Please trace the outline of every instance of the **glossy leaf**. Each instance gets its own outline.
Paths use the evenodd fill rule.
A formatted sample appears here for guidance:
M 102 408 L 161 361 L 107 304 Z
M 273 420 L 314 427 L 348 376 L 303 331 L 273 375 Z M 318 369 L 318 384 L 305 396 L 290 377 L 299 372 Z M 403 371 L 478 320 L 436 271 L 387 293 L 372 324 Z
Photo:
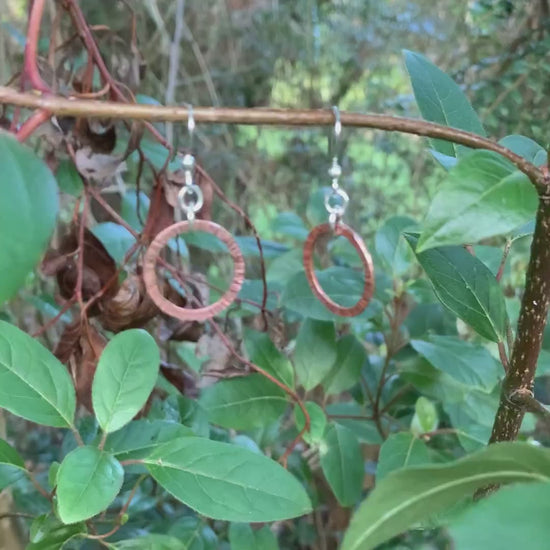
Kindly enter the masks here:
M 430 459 L 427 446 L 423 441 L 410 432 L 403 432 L 390 435 L 380 448 L 380 450 L 376 472 L 376 481 L 378 483 L 390 473 L 395 470 L 412 466 L 429 463 Z
M 249 524 L 241 523 L 232 523 L 229 528 L 229 541 L 231 546 L 231 550 L 278 550 L 279 547 L 275 536 L 268 526 L 258 529 L 252 529 Z
M 272 382 L 260 374 L 253 374 L 248 376 L 222 380 L 203 390 L 199 403 L 206 412 L 211 422 L 227 428 L 242 429 L 248 429 L 264 426 L 278 419 L 284 412 L 288 404 L 286 393 Z
M 327 422 L 327 418 L 325 413 L 321 407 L 314 402 L 309 401 L 304 403 L 304 405 L 310 417 L 310 428 L 303 436 L 305 441 L 310 444 L 318 444 L 323 438 Z M 305 426 L 305 417 L 303 412 L 300 407 L 296 405 L 294 409 L 295 420 L 297 429 L 301 432 Z
M 502 368 L 487 349 L 480 345 L 464 341 L 452 336 L 444 336 L 432 335 L 426 340 L 412 340 L 411 344 L 415 350 L 426 358 L 433 366 L 452 377 L 469 388 L 476 388 L 489 393 L 495 386 L 502 371 Z
M 23 460 L 17 451 L 3 439 L 0 439 L 0 491 L 13 483 L 25 475 L 25 466 Z
M 443 304 L 482 336 L 496 343 L 505 339 L 507 319 L 506 307 L 502 290 L 494 276 L 486 266 L 462 247 L 447 246 L 432 249 L 416 254 L 418 260 L 431 281 L 436 295 Z M 414 251 L 418 238 L 412 234 L 406 234 L 407 239 Z
M 339 503 L 343 506 L 353 506 L 361 496 L 364 476 L 364 462 L 360 447 L 356 437 L 350 430 L 340 424 L 332 424 L 327 430 L 321 452 L 320 460 L 323 473 Z
M 357 383 L 363 366 L 368 360 L 367 352 L 363 344 L 353 334 L 348 334 L 339 339 L 337 343 L 337 356 L 334 365 L 329 373 L 323 383 L 324 388 L 327 395 L 335 395 L 347 390 Z
M 293 359 L 298 382 L 308 391 L 312 389 L 323 381 L 333 367 L 337 357 L 336 337 L 334 323 L 319 321 L 312 319 L 306 319 L 301 326 L 297 336 Z
M 410 77 L 416 101 L 424 119 L 447 126 L 468 131 L 484 136 L 485 132 L 481 123 L 469 101 L 460 88 L 451 78 L 419 53 L 405 50 L 404 54 L 406 66 Z M 461 155 L 465 148 L 455 144 L 441 140 L 432 140 L 432 145 L 437 151 L 446 155 L 456 157 Z
M 108 343 L 100 357 L 94 377 L 92 387 L 92 399 L 94 411 L 100 425 L 105 432 L 112 432 L 120 428 L 130 421 L 144 405 L 153 389 L 157 379 L 160 360 L 160 355 L 158 347 L 155 341 L 146 331 L 139 329 L 132 329 L 117 334 Z
M 56 427 L 72 427 L 75 411 L 75 393 L 73 384 L 66 367 L 61 364 L 56 357 L 36 340 L 13 325 L 0 320 L 0 407 L 35 423 Z
M 530 550 L 546 550 L 548 546 L 548 518 L 550 514 L 550 483 L 546 483 L 521 484 L 503 488 L 489 497 L 478 502 L 452 523 L 449 529 L 456 550 L 485 550 L 491 548 L 498 548 L 498 550 L 516 550 L 521 547 Z
M 454 462 L 430 466 L 417 466 L 393 472 L 381 481 L 361 505 L 355 514 L 344 539 L 342 550 L 369 550 L 397 535 L 416 523 L 444 510 L 471 496 L 478 488 L 493 484 L 527 481 L 550 481 L 550 451 L 524 443 L 515 442 L 494 444 L 479 452 Z
M 53 232 L 58 210 L 57 184 L 51 172 L 45 163 L 39 159 L 31 149 L 17 141 L 10 133 L 0 131 L 0 163 L 2 170 L 0 177 L 0 304 L 11 298 L 24 283 L 26 278 L 41 258 Z
M 289 387 L 294 388 L 294 373 L 293 368 L 288 358 L 276 348 L 268 334 L 254 331 L 247 331 L 244 340 L 249 359 Z
M 58 471 L 57 480 L 58 513 L 61 520 L 68 525 L 91 518 L 107 508 L 118 494 L 122 485 L 124 474 L 123 468 L 113 456 L 92 446 L 83 446 L 74 450 L 65 457 Z
M 280 465 L 264 456 L 234 445 L 193 437 L 186 437 L 166 443 L 157 448 L 145 461 L 151 474 L 160 485 L 175 497 L 200 514 L 216 519 L 231 521 L 254 522 L 276 521 L 302 515 L 311 511 L 311 506 L 306 493 L 300 483 Z
M 512 232 L 516 228 L 533 218 L 537 209 L 538 197 L 535 189 L 525 174 L 518 171 L 511 162 L 497 154 L 489 151 L 474 151 L 459 161 L 456 167 L 450 171 L 446 181 L 432 201 L 417 248 L 418 252 L 443 245 L 476 243 L 483 239 Z
M 204 518 L 186 515 L 171 523 L 170 528 L 166 534 L 177 538 L 184 546 L 185 550 L 218 550 L 220 546 L 217 535 L 208 524 Z

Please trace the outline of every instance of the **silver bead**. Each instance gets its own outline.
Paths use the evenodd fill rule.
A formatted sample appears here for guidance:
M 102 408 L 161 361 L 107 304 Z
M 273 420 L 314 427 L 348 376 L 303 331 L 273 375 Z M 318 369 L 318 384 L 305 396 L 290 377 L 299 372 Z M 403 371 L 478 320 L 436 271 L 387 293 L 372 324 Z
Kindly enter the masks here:
M 332 165 L 328 171 L 329 176 L 332 178 L 338 178 L 340 177 L 342 173 L 342 169 L 340 165 L 336 162 L 332 164 Z
M 195 158 L 193 155 L 189 154 L 185 154 L 182 160 L 182 165 L 184 169 L 193 169 L 195 165 Z

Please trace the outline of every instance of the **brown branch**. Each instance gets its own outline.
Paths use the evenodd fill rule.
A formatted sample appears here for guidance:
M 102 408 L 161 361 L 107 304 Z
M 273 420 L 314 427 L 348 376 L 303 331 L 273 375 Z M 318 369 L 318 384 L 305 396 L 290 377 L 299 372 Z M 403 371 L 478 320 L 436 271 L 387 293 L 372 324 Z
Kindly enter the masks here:
M 532 390 L 538 358 L 542 344 L 543 334 L 546 323 L 550 298 L 550 237 L 550 197 L 542 196 L 540 199 L 528 268 L 526 276 L 526 284 L 518 322 L 517 335 L 506 376 L 503 383 L 501 397 L 491 436 L 490 442 L 509 441 L 516 439 L 525 413 L 524 398 L 532 394 Z
M 139 119 L 151 122 L 162 121 L 185 122 L 188 118 L 188 109 L 184 107 L 137 104 L 71 99 L 48 95 L 39 96 L 28 93 L 22 93 L 10 88 L 0 87 L 0 104 L 11 104 L 21 107 L 45 109 L 59 116 L 88 116 L 109 117 L 115 119 Z M 341 112 L 341 122 L 346 127 L 360 127 L 405 133 L 449 141 L 475 149 L 484 149 L 494 151 L 508 159 L 530 178 L 540 191 L 546 191 L 546 183 L 542 171 L 531 163 L 508 149 L 491 140 L 469 132 L 421 120 L 385 115 Z M 335 120 L 332 110 L 294 110 L 254 108 L 193 107 L 193 113 L 196 123 L 256 125 L 311 126 L 331 126 Z

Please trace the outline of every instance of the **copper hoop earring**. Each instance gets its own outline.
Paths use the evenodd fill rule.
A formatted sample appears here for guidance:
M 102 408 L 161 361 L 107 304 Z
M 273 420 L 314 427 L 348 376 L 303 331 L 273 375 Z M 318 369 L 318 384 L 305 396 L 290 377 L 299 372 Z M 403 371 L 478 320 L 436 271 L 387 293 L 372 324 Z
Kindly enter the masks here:
M 157 234 L 145 253 L 143 268 L 143 279 L 148 293 L 152 300 L 163 313 L 184 321 L 196 321 L 203 322 L 210 319 L 233 303 L 242 287 L 245 275 L 245 265 L 244 258 L 233 236 L 223 227 L 213 222 L 204 220 L 195 220 L 195 214 L 203 207 L 204 199 L 201 188 L 194 183 L 195 157 L 191 154 L 185 154 L 182 159 L 182 165 L 184 172 L 184 184 L 177 195 L 180 209 L 187 217 L 187 221 L 179 221 Z M 157 260 L 162 250 L 172 238 L 192 230 L 198 230 L 214 235 L 226 245 L 233 261 L 233 277 L 228 289 L 218 301 L 210 305 L 195 309 L 180 307 L 165 298 L 158 286 L 156 271 Z M 192 106 L 188 105 L 188 128 L 191 144 L 195 125 Z
M 360 236 L 355 233 L 351 228 L 341 222 L 334 227 L 329 223 L 325 223 L 314 228 L 309 234 L 304 245 L 303 258 L 307 280 L 313 293 L 320 302 L 332 312 L 342 317 L 353 317 L 358 315 L 367 308 L 374 291 L 374 274 L 372 258 Z M 362 294 L 359 300 L 355 305 L 348 307 L 342 306 L 333 301 L 325 292 L 319 282 L 314 269 L 313 253 L 316 241 L 322 236 L 327 234 L 345 237 L 352 245 L 359 255 L 365 275 L 365 280 Z
M 230 233 L 223 227 L 213 222 L 202 220 L 196 220 L 192 222 L 184 221 L 171 225 L 159 233 L 148 248 L 144 257 L 143 278 L 148 293 L 152 300 L 163 313 L 184 321 L 196 321 L 203 322 L 212 318 L 233 303 L 241 288 L 245 277 L 245 261 L 238 245 Z M 218 301 L 210 305 L 196 309 L 179 307 L 164 297 L 159 287 L 156 272 L 156 265 L 160 252 L 172 238 L 192 230 L 197 230 L 212 234 L 220 239 L 227 247 L 234 263 L 232 281 L 228 289 Z
M 371 256 L 360 236 L 349 227 L 340 221 L 346 210 L 349 200 L 347 193 L 340 188 L 339 181 L 342 171 L 338 158 L 336 148 L 342 128 L 338 107 L 332 107 L 335 119 L 333 137 L 333 151 L 332 164 L 329 170 L 329 174 L 332 179 L 331 190 L 325 197 L 325 207 L 329 215 L 329 223 L 322 224 L 314 228 L 309 234 L 304 245 L 303 256 L 306 277 L 313 293 L 320 302 L 333 313 L 345 317 L 353 317 L 358 315 L 366 309 L 372 297 L 374 290 L 374 270 Z M 355 305 L 348 307 L 342 306 L 333 301 L 322 288 L 315 273 L 313 257 L 315 244 L 319 237 L 328 234 L 345 237 L 352 245 L 359 255 L 365 275 L 364 287 L 360 298 Z

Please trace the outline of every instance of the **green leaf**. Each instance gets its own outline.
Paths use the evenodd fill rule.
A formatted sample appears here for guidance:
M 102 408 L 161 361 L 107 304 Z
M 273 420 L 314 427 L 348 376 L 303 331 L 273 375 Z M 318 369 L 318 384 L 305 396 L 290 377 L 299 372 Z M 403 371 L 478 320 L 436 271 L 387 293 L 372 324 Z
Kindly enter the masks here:
M 26 470 L 25 469 L 24 461 L 16 450 L 4 440 L 0 438 L 0 492 L 2 490 L 24 476 Z
M 417 248 L 417 253 L 438 246 L 454 244 L 476 243 L 483 239 L 509 233 L 534 217 L 538 203 L 538 197 L 535 189 L 525 174 L 518 171 L 510 161 L 491 151 L 475 151 L 460 160 L 456 166 L 450 171 L 446 181 L 432 201 Z
M 327 418 L 325 413 L 321 407 L 314 402 L 309 401 L 304 403 L 304 405 L 310 417 L 310 428 L 304 435 L 304 439 L 309 445 L 319 443 L 323 438 L 327 422 Z M 305 426 L 305 417 L 300 407 L 296 405 L 294 411 L 296 426 L 299 432 L 301 432 Z
M 366 349 L 360 341 L 353 334 L 348 334 L 339 339 L 337 343 L 337 356 L 333 367 L 327 376 L 323 383 L 326 395 L 339 394 L 347 390 L 357 383 L 362 367 L 368 360 Z
M 333 322 L 325 322 L 307 318 L 302 324 L 298 333 L 293 358 L 298 382 L 308 391 L 321 383 L 331 370 L 337 358 L 337 352 L 335 328 Z
M 364 476 L 364 461 L 358 441 L 353 432 L 339 424 L 334 424 L 328 428 L 325 436 L 324 445 L 321 446 L 320 457 L 321 466 L 326 479 L 338 501 L 343 506 L 353 506 L 361 496 Z
M 437 428 L 439 421 L 435 405 L 430 400 L 423 396 L 422 396 L 417 399 L 415 406 L 415 413 L 411 422 L 411 431 L 416 435 L 433 431 Z
M 416 101 L 424 119 L 447 126 L 469 131 L 485 137 L 485 131 L 471 104 L 458 85 L 446 74 L 420 54 L 415 52 L 404 50 L 405 63 L 410 77 Z M 443 154 L 456 157 L 461 155 L 466 148 L 452 143 L 440 140 L 431 140 L 434 149 Z
M 200 518 L 196 516 L 182 516 L 174 523 L 172 522 L 167 534 L 175 537 L 184 545 L 184 550 L 218 550 L 219 546 L 218 538 L 212 529 L 206 522 L 204 518 Z
M 256 364 L 290 388 L 294 388 L 294 373 L 293 368 L 288 358 L 275 347 L 268 334 L 250 330 L 246 331 L 244 340 L 246 348 L 250 361 Z
M 72 427 L 74 418 L 76 401 L 74 387 L 67 369 L 44 347 L 30 336 L 9 323 L 0 320 L 0 407 L 33 422 L 54 427 Z
M 367 418 L 371 415 L 370 411 L 364 409 L 357 402 L 338 402 L 325 406 L 326 413 L 331 417 L 334 422 L 347 428 L 362 442 L 370 444 L 381 444 L 383 441 L 378 431 L 374 421 Z
M 550 514 L 550 483 L 534 483 L 532 484 L 520 484 L 510 487 L 503 488 L 493 495 L 482 500 L 463 514 L 448 528 L 456 550 L 485 550 L 494 548 L 500 550 L 516 550 L 521 547 L 530 550 L 548 550 L 548 518 Z
M 95 225 L 91 230 L 95 237 L 102 243 L 109 254 L 118 264 L 122 264 L 125 256 L 128 251 L 134 244 L 136 240 L 132 234 L 123 226 L 113 222 L 105 222 Z
M 520 135 L 510 135 L 499 140 L 499 144 L 509 149 L 515 153 L 521 156 L 530 162 L 540 166 L 546 163 L 545 156 L 546 158 L 546 153 L 545 149 L 533 140 L 527 137 Z
M 150 204 L 150 199 L 144 192 L 140 191 L 138 201 L 138 194 L 134 191 L 127 191 L 122 198 L 120 213 L 123 219 L 136 231 L 141 231 L 143 226 L 141 222 L 146 220 Z M 138 207 L 139 209 L 139 215 L 138 215 Z
M 207 413 L 210 421 L 223 427 L 244 430 L 264 426 L 278 419 L 286 410 L 288 403 L 287 397 L 284 391 L 266 378 L 260 374 L 253 374 L 248 376 L 222 380 L 203 390 L 199 403 Z
M 116 550 L 190 550 L 186 543 L 173 536 L 149 533 L 135 538 L 119 541 L 113 544 L 112 548 Z
M 156 383 L 160 361 L 160 355 L 158 347 L 155 341 L 146 331 L 139 329 L 132 329 L 117 334 L 108 343 L 100 357 L 94 377 L 92 387 L 92 401 L 95 414 L 102 429 L 106 432 L 113 432 L 125 425 L 136 415 L 145 403 Z
M 231 523 L 229 530 L 229 541 L 231 546 L 231 550 L 278 550 L 279 547 L 275 535 L 267 525 L 260 529 L 253 530 L 249 524 L 241 523 Z
M 271 229 L 276 233 L 290 237 L 303 242 L 307 237 L 308 231 L 300 217 L 295 212 L 280 212 L 271 224 Z
M 184 437 L 188 435 L 193 435 L 192 430 L 188 427 L 178 423 L 161 420 L 154 420 L 152 421 L 141 419 L 129 423 L 121 429 L 114 433 L 110 433 L 105 441 L 104 450 L 112 454 L 119 460 L 138 459 L 149 455 L 152 450 L 161 443 L 174 439 Z
M 384 263 L 387 269 L 397 276 L 404 274 L 410 267 L 412 260 L 412 255 L 410 250 L 402 236 L 404 230 L 416 225 L 415 221 L 407 217 L 395 216 L 388 219 L 376 233 L 375 238 L 375 246 L 377 254 Z
M 448 246 L 431 249 L 416 254 L 419 262 L 424 269 L 431 281 L 438 299 L 449 309 L 482 336 L 494 342 L 503 341 L 506 333 L 507 319 L 506 307 L 502 290 L 494 276 L 486 266 L 462 247 L 454 246 Z M 416 235 L 408 233 L 406 237 L 414 251 L 418 240 Z
M 194 437 L 186 437 L 161 445 L 145 461 L 151 474 L 164 489 L 199 513 L 215 519 L 248 522 L 263 522 L 281 520 L 302 515 L 312 511 L 309 499 L 301 484 L 287 471 L 274 461 L 238 446 Z
M 481 345 L 464 341 L 452 336 L 445 336 L 431 335 L 428 340 L 411 340 L 411 346 L 428 360 L 433 366 L 452 377 L 469 388 L 476 388 L 486 392 L 492 391 L 498 381 L 502 368 L 487 349 Z
M 380 448 L 380 450 L 376 472 L 376 482 L 378 483 L 390 473 L 395 470 L 412 466 L 429 463 L 430 459 L 427 446 L 423 441 L 410 432 L 403 432 L 390 435 Z
M 123 468 L 113 456 L 92 446 L 83 446 L 74 450 L 65 457 L 58 471 L 57 482 L 58 514 L 63 523 L 70 524 L 88 519 L 105 510 L 118 494 L 122 485 L 124 474 Z
M 11 298 L 24 283 L 28 274 L 35 266 L 43 254 L 53 232 L 58 211 L 57 183 L 47 165 L 39 159 L 30 148 L 21 144 L 11 135 L 5 132 L 0 132 L 0 164 L 2 168 L 0 179 L 0 304 Z
M 316 271 L 319 282 L 326 293 L 333 301 L 345 307 L 349 307 L 355 305 L 361 297 L 364 286 L 364 274 L 360 271 L 338 266 L 334 266 L 322 271 Z M 306 317 L 322 321 L 331 321 L 341 318 L 329 311 L 312 293 L 304 271 L 302 270 L 289 279 L 281 296 L 281 305 Z M 369 319 L 373 310 L 373 300 L 366 311 L 355 319 Z
M 26 546 L 26 550 L 58 550 L 63 547 L 65 543 L 76 537 L 85 535 L 87 531 L 85 523 L 78 523 L 71 525 L 63 525 L 57 518 L 51 514 L 44 514 L 39 516 L 33 521 L 30 531 L 30 544 Z
M 80 196 L 84 188 L 82 179 L 77 170 L 74 163 L 70 160 L 60 160 L 55 176 L 60 190 L 61 191 L 76 197 Z
M 476 489 L 493 484 L 526 481 L 546 481 L 550 479 L 550 451 L 523 442 L 493 444 L 481 451 L 454 462 L 429 466 L 417 466 L 393 472 L 380 482 L 355 513 L 344 539 L 342 550 L 369 550 L 397 535 L 416 523 L 447 509 L 464 499 L 472 496 Z

